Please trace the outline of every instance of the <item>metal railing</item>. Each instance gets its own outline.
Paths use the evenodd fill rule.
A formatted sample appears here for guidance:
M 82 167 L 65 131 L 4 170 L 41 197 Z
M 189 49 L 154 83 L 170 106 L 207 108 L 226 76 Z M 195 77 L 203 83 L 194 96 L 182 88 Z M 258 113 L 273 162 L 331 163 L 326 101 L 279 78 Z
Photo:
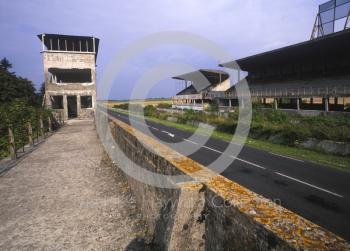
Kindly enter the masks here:
M 350 96 L 350 86 L 337 86 L 327 87 L 329 86 L 321 87 L 304 87 L 270 88 L 250 88 L 250 96 L 253 97 L 276 98 L 289 97 L 337 97 Z M 226 98 L 230 98 L 234 99 L 238 97 L 236 91 L 234 91 L 230 93 L 224 92 L 211 92 L 206 94 L 205 97 L 207 99 Z M 247 96 L 249 93 L 242 93 L 241 96 Z

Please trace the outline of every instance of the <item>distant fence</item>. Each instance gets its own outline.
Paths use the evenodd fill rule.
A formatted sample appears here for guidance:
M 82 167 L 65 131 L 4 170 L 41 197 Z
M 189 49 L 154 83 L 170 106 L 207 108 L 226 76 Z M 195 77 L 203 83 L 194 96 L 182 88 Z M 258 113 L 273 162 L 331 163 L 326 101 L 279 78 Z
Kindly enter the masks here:
M 12 160 L 18 158 L 18 153 L 25 151 L 25 147 L 33 147 L 37 141 L 37 144 L 41 138 L 45 137 L 50 133 L 58 129 L 64 122 L 57 118 L 52 114 L 46 116 L 42 115 L 36 119 L 25 121 L 24 119 L 21 123 L 11 124 L 5 127 L 1 128 L 0 133 L 0 159 L 10 156 Z

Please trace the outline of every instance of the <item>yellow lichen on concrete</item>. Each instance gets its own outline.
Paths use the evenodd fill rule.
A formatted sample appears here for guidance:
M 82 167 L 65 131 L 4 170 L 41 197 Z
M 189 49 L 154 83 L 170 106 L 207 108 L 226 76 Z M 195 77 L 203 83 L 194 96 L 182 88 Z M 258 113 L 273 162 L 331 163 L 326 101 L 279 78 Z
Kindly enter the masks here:
M 304 250 L 350 250 L 350 246 L 346 241 L 332 233 L 323 229 L 317 225 L 286 209 L 258 195 L 222 176 L 218 175 L 205 185 L 212 190 L 218 195 L 225 199 L 233 206 L 255 221 L 261 224 L 266 228 L 274 233 L 280 238 L 287 241 L 292 245 Z
M 202 170 L 202 167 L 196 162 L 186 157 L 181 157 L 183 158 L 170 160 L 172 164 L 173 164 L 181 170 L 187 174 L 192 174 L 201 170 Z

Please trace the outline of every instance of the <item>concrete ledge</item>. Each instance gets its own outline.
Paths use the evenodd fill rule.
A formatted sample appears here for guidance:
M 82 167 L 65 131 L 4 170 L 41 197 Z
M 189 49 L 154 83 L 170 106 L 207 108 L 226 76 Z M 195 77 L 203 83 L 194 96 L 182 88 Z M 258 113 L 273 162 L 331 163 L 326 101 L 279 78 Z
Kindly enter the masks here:
M 155 140 L 137 131 L 121 121 L 110 117 L 110 125 L 111 133 L 122 150 L 132 161 L 151 171 L 169 175 L 186 174 L 193 180 L 185 184 L 177 184 L 180 189 L 162 189 L 146 185 L 130 177 L 128 180 L 137 200 L 138 205 L 142 211 L 154 236 L 154 241 L 161 250 L 350 250 L 350 246 L 345 240 L 313 223 L 228 179 L 215 173 L 196 162 L 178 153 Z M 189 199 L 195 204 L 185 208 Z M 193 237 L 194 241 L 189 241 L 189 236 Z M 106 116 L 101 114 L 97 116 Z

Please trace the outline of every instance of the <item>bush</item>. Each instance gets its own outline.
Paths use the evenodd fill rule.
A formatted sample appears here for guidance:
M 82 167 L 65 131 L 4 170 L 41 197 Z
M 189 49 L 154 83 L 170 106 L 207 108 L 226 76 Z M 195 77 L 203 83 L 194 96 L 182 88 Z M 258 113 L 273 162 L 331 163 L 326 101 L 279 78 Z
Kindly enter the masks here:
M 0 106 L 0 118 L 1 116 L 0 125 L 0 159 L 7 156 L 9 152 L 8 137 L 8 128 L 10 127 L 12 130 L 14 135 L 16 148 L 19 148 L 23 146 L 28 143 L 27 122 L 31 121 L 33 132 L 33 136 L 38 135 L 40 129 L 39 120 L 42 116 L 45 128 L 48 128 L 48 117 L 53 118 L 52 113 L 50 110 L 37 107 L 29 106 L 27 102 L 23 99 L 16 99 L 10 103 Z M 54 122 L 53 119 L 50 121 Z
M 281 129 L 281 134 L 283 138 L 283 143 L 287 145 L 293 146 L 298 145 L 298 143 L 306 140 L 310 135 L 308 128 L 302 128 L 291 125 L 287 125 L 282 131 Z
M 172 105 L 168 103 L 159 103 L 157 106 L 157 108 L 164 109 L 171 109 L 172 107 Z
M 285 113 L 279 110 L 272 110 L 274 111 L 269 111 L 266 116 L 269 121 L 273 123 L 282 123 L 287 121 L 288 115 Z
M 206 109 L 207 112 L 217 112 L 219 111 L 219 107 L 217 103 L 218 102 L 213 101 Z
M 228 123 L 224 123 L 216 125 L 216 130 L 220 132 L 228 133 L 233 134 L 235 133 L 236 127 L 237 125 L 236 124 Z
M 158 112 L 156 108 L 155 107 L 151 105 L 148 105 L 144 107 L 144 116 L 149 117 L 157 117 Z
M 129 104 L 127 103 L 122 103 L 124 104 L 115 105 L 112 107 L 117 109 L 128 110 L 129 108 Z

